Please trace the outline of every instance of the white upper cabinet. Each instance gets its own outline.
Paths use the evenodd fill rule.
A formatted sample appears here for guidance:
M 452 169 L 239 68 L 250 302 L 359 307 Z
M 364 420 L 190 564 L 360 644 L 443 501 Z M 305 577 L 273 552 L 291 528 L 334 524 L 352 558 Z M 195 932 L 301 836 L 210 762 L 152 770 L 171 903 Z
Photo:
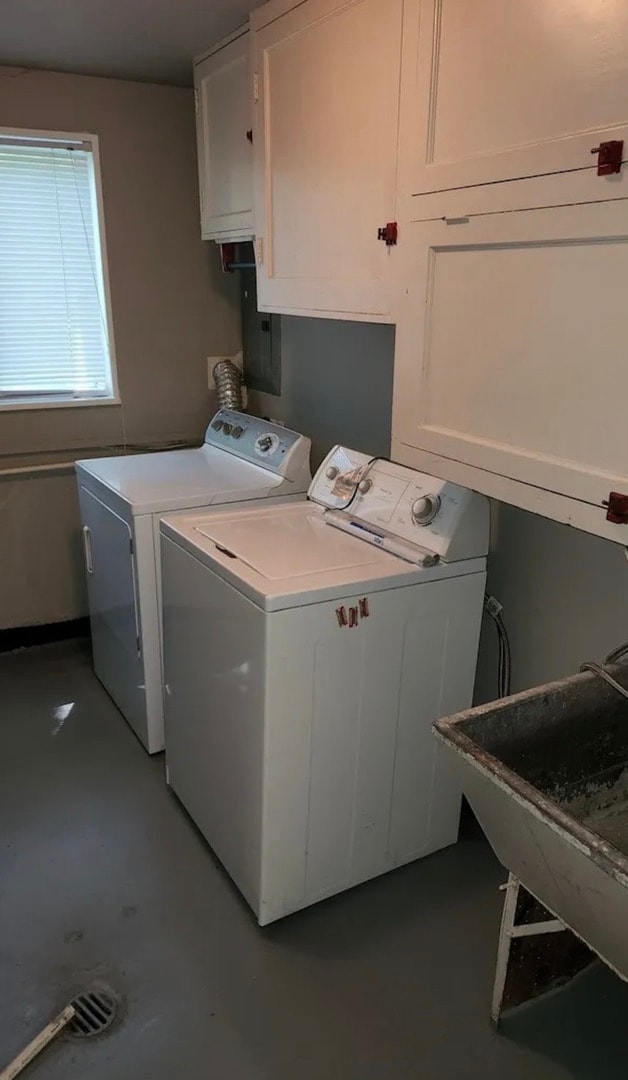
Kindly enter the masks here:
M 628 3 L 624 0 L 421 0 L 421 15 L 415 63 L 408 65 L 405 136 L 413 142 L 414 158 L 409 180 L 413 193 L 425 193 L 570 170 L 587 170 L 594 175 L 598 158 L 590 153 L 601 141 L 624 140 L 628 151 Z
M 403 0 L 306 0 L 297 6 L 287 0 L 273 0 L 251 14 L 256 92 L 255 153 L 255 199 L 258 275 L 258 299 L 260 310 L 376 321 L 391 321 L 391 268 L 398 250 L 378 237 L 378 231 L 395 221 L 397 147 Z
M 197 136 L 201 209 L 201 229 L 203 239 L 227 240 L 251 238 L 254 233 L 253 194 L 252 100 L 249 51 L 250 39 L 248 28 L 244 28 L 195 63 L 194 72 L 197 119 Z
M 506 501 L 628 545 L 628 525 L 611 519 L 628 513 L 628 365 L 624 354 L 628 335 L 628 202 L 620 201 L 481 215 L 470 218 L 416 222 L 407 226 L 407 253 L 404 257 L 405 297 L 400 303 L 396 338 L 393 458 Z

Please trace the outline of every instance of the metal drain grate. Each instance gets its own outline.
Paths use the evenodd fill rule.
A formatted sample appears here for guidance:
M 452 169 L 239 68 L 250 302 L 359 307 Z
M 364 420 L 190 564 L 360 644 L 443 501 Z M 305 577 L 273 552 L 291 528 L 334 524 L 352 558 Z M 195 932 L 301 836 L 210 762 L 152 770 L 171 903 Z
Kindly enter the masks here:
M 69 1023 L 66 1029 L 69 1035 L 78 1038 L 87 1038 L 99 1035 L 105 1031 L 116 1018 L 118 1006 L 116 1000 L 112 994 L 103 989 L 96 988 L 77 995 L 70 1003 L 75 1008 L 75 1015 Z

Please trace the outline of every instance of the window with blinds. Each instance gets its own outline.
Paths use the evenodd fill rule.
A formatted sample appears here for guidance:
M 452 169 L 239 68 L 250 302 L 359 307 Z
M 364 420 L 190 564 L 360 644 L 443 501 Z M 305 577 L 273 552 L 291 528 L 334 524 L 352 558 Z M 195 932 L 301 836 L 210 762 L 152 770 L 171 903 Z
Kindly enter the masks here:
M 104 276 L 98 191 L 99 179 L 96 174 L 97 152 L 95 137 L 44 136 L 0 131 L 0 406 L 25 407 L 117 401 L 111 342 L 111 327 Z

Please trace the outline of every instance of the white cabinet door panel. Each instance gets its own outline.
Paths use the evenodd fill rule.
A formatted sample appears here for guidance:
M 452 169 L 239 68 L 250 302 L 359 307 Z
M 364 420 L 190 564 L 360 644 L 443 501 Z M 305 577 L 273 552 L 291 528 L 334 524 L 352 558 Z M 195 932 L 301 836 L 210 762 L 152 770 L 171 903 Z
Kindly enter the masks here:
M 414 192 L 429 192 L 574 169 L 593 169 L 591 151 L 601 140 L 628 139 L 628 5 L 622 0 L 472 0 L 422 0 L 416 77 L 408 85 L 415 98 L 407 104 L 414 121 L 416 152 Z
M 396 250 L 378 239 L 378 229 L 394 219 L 399 96 L 402 0 L 309 0 L 264 26 L 262 13 L 253 13 L 251 23 L 255 29 L 254 61 L 259 80 L 255 143 L 256 222 L 258 238 L 258 301 L 261 310 L 388 319 L 390 311 L 389 267 Z
M 628 339 L 628 201 L 480 216 L 455 225 L 436 220 L 409 225 L 408 287 L 397 329 L 394 429 L 396 458 L 416 464 L 411 447 L 478 470 L 463 482 L 492 494 L 481 473 L 498 475 L 599 508 L 600 533 L 609 535 L 603 504 L 611 491 L 628 492 L 628 425 L 625 420 L 628 375 L 623 346 Z M 628 526 L 617 525 L 615 538 L 628 543 Z
M 226 239 L 236 236 L 252 236 L 254 232 L 253 209 L 252 105 L 249 51 L 249 35 L 248 30 L 196 64 L 194 74 L 197 99 L 197 136 L 201 201 L 202 239 Z

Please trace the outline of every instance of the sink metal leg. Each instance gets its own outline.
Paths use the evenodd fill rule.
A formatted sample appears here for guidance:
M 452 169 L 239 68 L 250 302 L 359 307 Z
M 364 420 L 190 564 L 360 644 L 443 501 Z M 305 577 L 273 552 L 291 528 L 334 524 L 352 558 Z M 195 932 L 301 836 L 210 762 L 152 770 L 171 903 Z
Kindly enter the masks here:
M 505 891 L 500 929 L 495 976 L 491 1009 L 491 1017 L 495 1024 L 499 1023 L 507 975 L 519 889 L 519 880 L 510 872 L 507 883 L 501 887 Z
M 504 1006 L 504 1001 L 508 987 L 508 1007 L 522 1004 L 555 987 L 564 984 L 593 960 L 593 954 L 572 933 L 561 920 L 555 917 L 530 895 L 515 875 L 509 872 L 508 880 L 501 888 L 505 893 L 500 930 L 491 1009 L 492 1020 L 498 1025 Z M 518 939 L 543 937 L 557 934 L 566 934 L 564 938 L 553 948 L 549 940 L 542 945 L 532 943 L 513 960 L 513 942 Z M 547 914 L 550 918 L 538 918 Z

